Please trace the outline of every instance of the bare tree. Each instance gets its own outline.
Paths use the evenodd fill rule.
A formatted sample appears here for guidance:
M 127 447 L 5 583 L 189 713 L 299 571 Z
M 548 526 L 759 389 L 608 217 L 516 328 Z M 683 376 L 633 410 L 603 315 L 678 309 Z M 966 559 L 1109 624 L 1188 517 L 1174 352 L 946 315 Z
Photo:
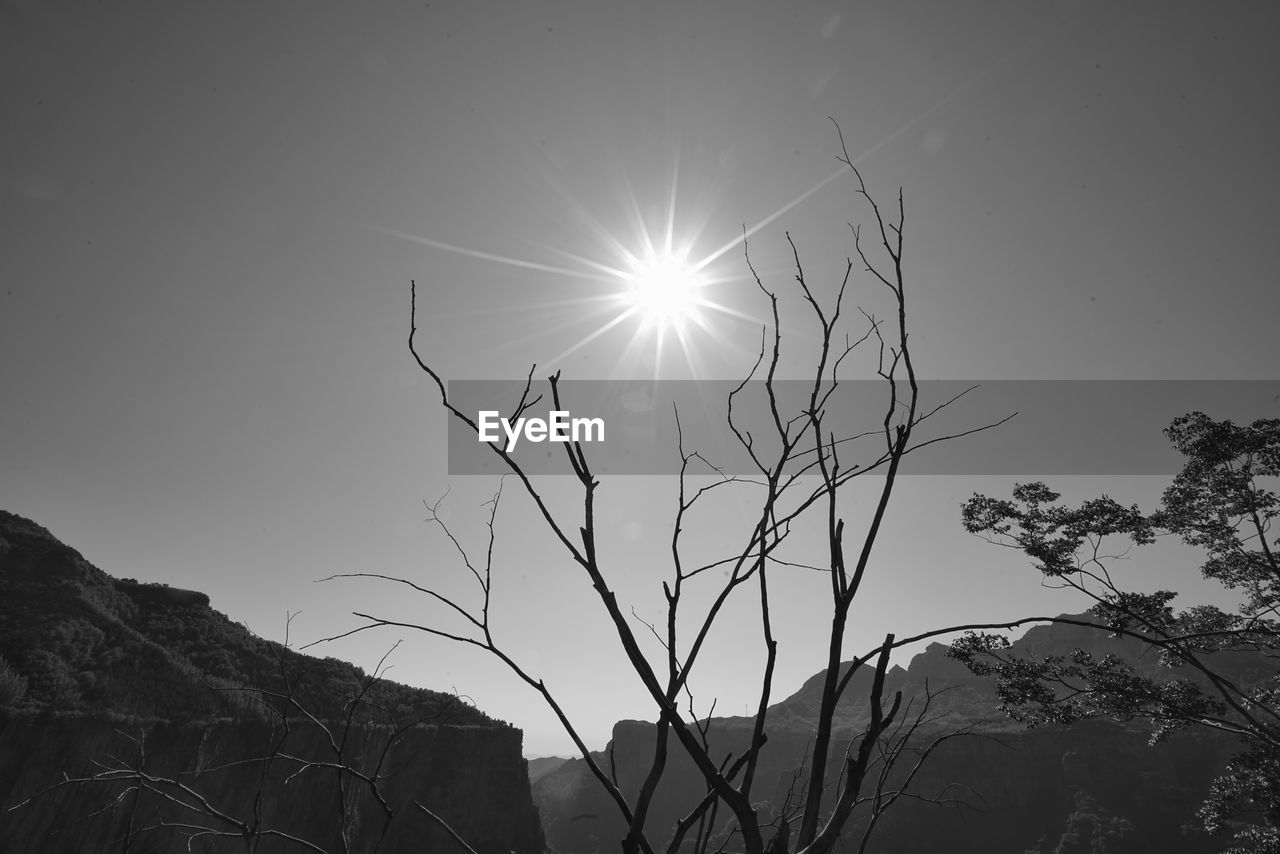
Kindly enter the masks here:
M 926 406 L 922 400 L 908 332 L 907 293 L 903 269 L 905 216 L 902 191 L 890 216 L 874 200 L 841 139 L 841 160 L 850 170 L 868 214 L 872 240 L 863 240 L 863 227 L 850 223 L 854 254 L 847 260 L 832 303 L 826 304 L 811 287 L 794 240 L 787 234 L 800 296 L 816 323 L 817 351 L 806 385 L 808 399 L 799 411 L 786 411 L 778 389 L 782 340 L 778 294 L 764 283 L 747 256 L 746 264 L 770 311 L 751 373 L 729 394 L 729 427 L 754 468 L 750 476 L 725 475 L 698 451 L 685 448 L 678 410 L 673 412 L 678 437 L 679 489 L 670 536 L 671 573 L 661 585 L 666 607 L 664 626 L 631 619 L 598 556 L 597 480 L 582 442 L 569 442 L 564 450 L 582 502 L 573 514 L 556 513 L 506 444 L 490 445 L 548 529 L 590 583 L 632 670 L 657 710 L 653 752 L 638 790 L 630 794 L 617 781 L 613 763 L 596 760 L 556 695 L 498 638 L 490 614 L 497 515 L 503 494 L 501 485 L 488 506 L 488 540 L 482 558 L 474 557 L 431 505 L 430 517 L 451 543 L 481 592 L 478 608 L 400 576 L 352 573 L 410 587 L 446 609 L 467 626 L 459 631 L 356 612 L 365 622 L 340 637 L 379 627 L 410 628 L 491 653 L 544 699 L 625 821 L 624 853 L 740 850 L 749 854 L 825 854 L 857 823 L 864 829 L 863 847 L 881 812 L 906 793 L 906 785 L 939 741 L 912 740 L 927 720 L 927 697 L 919 699 L 912 715 L 900 691 L 887 696 L 885 678 L 893 649 L 904 644 L 889 633 L 879 647 L 846 663 L 846 636 L 853 605 L 862 590 L 905 457 L 924 446 L 996 426 L 1000 421 L 955 434 L 920 438 L 922 424 L 957 398 Z M 778 809 L 762 809 L 760 763 L 767 741 L 778 646 L 771 594 L 777 573 L 793 565 L 782 551 L 799 519 L 812 513 L 826 520 L 825 560 L 814 568 L 827 576 L 827 650 L 816 734 Z M 717 620 L 734 597 L 749 597 L 758 608 L 761 672 L 748 745 L 735 755 L 717 749 L 709 718 L 696 713 L 691 681 Z M 748 489 L 758 499 L 753 523 L 733 551 L 703 563 L 689 562 L 684 541 L 690 510 L 729 489 Z M 883 416 L 872 434 L 850 435 L 826 413 L 846 361 L 859 348 L 869 349 L 883 390 Z M 652 827 L 649 813 L 673 747 L 689 755 L 706 789 L 674 827 Z M 882 476 L 870 521 L 855 543 L 848 536 L 838 497 L 855 477 Z M 834 714 L 857 669 L 871 664 L 867 727 L 850 740 L 839 733 Z M 444 409 L 478 435 L 477 416 L 450 399 L 446 384 L 417 346 L 417 286 L 411 288 L 410 352 L 438 389 Z M 846 293 L 856 267 L 893 300 L 890 317 L 846 310 Z M 742 421 L 745 396 L 761 389 L 767 400 L 767 429 L 756 433 Z M 541 399 L 533 394 L 533 368 L 509 419 L 519 418 Z M 875 442 L 877 448 L 855 465 L 845 459 L 854 439 Z M 548 379 L 554 409 L 564 409 L 558 372 Z M 662 654 L 645 653 L 646 631 L 659 641 Z M 709 484 L 695 488 L 691 479 L 711 474 Z M 851 316 L 861 329 L 855 336 L 845 331 Z M 695 590 L 706 605 L 697 609 L 689 604 Z

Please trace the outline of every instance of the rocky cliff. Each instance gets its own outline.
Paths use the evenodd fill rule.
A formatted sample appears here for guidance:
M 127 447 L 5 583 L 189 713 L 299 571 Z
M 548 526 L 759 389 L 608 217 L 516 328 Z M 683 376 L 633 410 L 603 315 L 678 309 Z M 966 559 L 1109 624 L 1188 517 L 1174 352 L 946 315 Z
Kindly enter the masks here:
M 418 800 L 447 822 L 481 854 L 537 854 L 544 846 L 532 800 L 518 730 L 454 726 L 417 726 L 395 739 L 387 728 L 362 727 L 353 731 L 343 747 L 342 764 L 356 771 L 385 778 L 380 786 L 389 814 L 357 777 L 305 762 L 334 762 L 327 734 L 315 726 L 299 726 L 287 734 L 265 722 L 131 723 L 81 716 L 32 718 L 12 715 L 0 721 L 0 803 L 11 808 L 0 822 L 0 850 L 63 854 L 96 850 L 148 854 L 186 850 L 197 852 L 244 852 L 246 828 L 258 833 L 256 852 L 267 854 L 304 851 L 457 852 L 464 850 L 413 804 Z M 65 773 L 73 779 L 99 777 L 100 781 L 56 785 Z M 102 773 L 109 768 L 126 769 L 118 775 Z
M 241 852 L 252 842 L 256 852 L 451 852 L 464 850 L 415 803 L 426 805 L 482 854 L 541 852 L 544 846 L 521 749 L 522 733 L 447 695 L 375 679 L 348 663 L 300 655 L 251 634 L 212 608 L 204 593 L 110 577 L 30 520 L 0 511 L 0 850 L 65 854 L 88 851 L 155 852 Z
M 934 644 L 913 659 L 908 668 L 894 667 L 886 674 L 886 696 L 897 690 L 921 703 L 926 684 L 933 695 L 924 739 L 967 728 L 972 732 L 947 741 L 930 756 L 910 789 L 917 794 L 943 804 L 903 799 L 878 824 L 870 850 L 884 854 L 945 851 L 963 854 L 1144 854 L 1150 852 L 1197 854 L 1219 851 L 1223 845 L 1189 824 L 1211 784 L 1238 746 L 1233 740 L 1196 731 L 1176 733 L 1167 743 L 1152 747 L 1145 726 L 1099 720 L 1065 728 L 1027 729 L 999 714 L 991 686 L 945 655 L 945 647 Z M 560 854 L 584 854 L 614 850 L 624 826 L 581 760 L 572 760 L 537 780 L 534 788 L 549 846 Z M 756 788 L 761 810 L 772 811 L 781 804 L 812 738 L 823 674 L 816 674 L 791 696 L 771 707 L 770 723 Z M 706 792 L 690 760 L 678 748 L 674 750 L 648 824 L 656 838 L 665 839 L 676 821 Z M 615 725 L 611 745 L 598 758 L 607 765 L 611 755 L 624 790 L 635 794 L 652 753 L 654 730 L 650 723 L 626 720 Z M 1045 654 L 1083 646 L 1093 651 L 1130 657 L 1142 654 L 1136 646 L 1084 629 L 1054 626 L 1030 630 L 1017 647 Z M 836 717 L 838 733 L 847 742 L 865 728 L 870 670 L 854 676 Z M 747 718 L 714 719 L 711 737 L 721 750 L 738 754 L 748 743 L 750 731 Z

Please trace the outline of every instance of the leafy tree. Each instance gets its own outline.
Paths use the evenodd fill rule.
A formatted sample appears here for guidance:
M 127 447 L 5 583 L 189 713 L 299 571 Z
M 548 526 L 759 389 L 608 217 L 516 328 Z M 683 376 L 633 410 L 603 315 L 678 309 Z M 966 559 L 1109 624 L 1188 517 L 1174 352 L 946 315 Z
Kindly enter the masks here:
M 1234 832 L 1235 852 L 1280 852 L 1280 587 L 1280 569 L 1272 525 L 1280 510 L 1280 499 L 1272 488 L 1280 474 L 1280 419 L 1262 419 L 1245 426 L 1194 412 L 1174 420 L 1164 433 L 1186 461 L 1152 514 L 1122 505 L 1105 495 L 1072 507 L 1059 503 L 1060 495 L 1042 483 L 1018 484 L 1008 501 L 975 494 L 961 509 L 967 531 L 1026 553 L 1051 583 L 1088 594 L 1099 628 L 1144 643 L 1156 652 L 1157 667 L 1143 669 L 1109 654 L 1099 658 L 1081 649 L 1069 656 L 1011 657 L 1003 636 L 970 632 L 953 645 L 953 654 L 977 673 L 992 675 L 1007 713 L 1031 723 L 1068 722 L 1096 716 L 1153 721 L 1153 742 L 1184 726 L 1206 727 L 1237 735 L 1247 747 L 1217 780 L 1200 816 L 1209 831 Z M 1112 573 L 1109 542 L 1125 537 L 1137 546 L 1152 544 L 1159 536 L 1175 536 L 1204 554 L 1203 575 L 1244 596 L 1234 614 L 1208 604 L 1175 610 L 1173 591 L 1135 592 L 1123 590 Z

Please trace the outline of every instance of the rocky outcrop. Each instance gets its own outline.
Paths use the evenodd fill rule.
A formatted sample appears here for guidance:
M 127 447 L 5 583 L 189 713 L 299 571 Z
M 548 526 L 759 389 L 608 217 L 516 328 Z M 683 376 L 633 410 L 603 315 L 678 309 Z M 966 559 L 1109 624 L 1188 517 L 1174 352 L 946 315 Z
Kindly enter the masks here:
M 1028 729 L 998 713 L 991 685 L 946 656 L 946 647 L 934 644 L 913 659 L 908 668 L 894 667 L 886 674 L 886 696 L 897 690 L 920 703 L 928 685 L 932 723 L 922 735 L 923 739 L 968 728 L 971 732 L 947 741 L 931 755 L 912 785 L 912 791 L 937 803 L 902 799 L 879 821 L 870 850 L 888 854 L 945 851 L 959 854 L 1092 852 L 1096 854 L 1210 854 L 1223 846 L 1194 827 L 1193 819 L 1213 780 L 1240 745 L 1231 739 L 1201 731 L 1176 732 L 1165 744 L 1149 746 L 1149 728 L 1099 719 L 1064 728 Z M 587 854 L 614 850 L 625 830 L 616 810 L 579 758 L 566 763 L 535 782 L 534 791 L 550 848 L 559 854 Z M 755 789 L 761 810 L 776 811 L 792 784 L 794 771 L 811 744 L 822 681 L 821 672 L 770 709 L 769 741 L 763 752 Z M 691 761 L 675 747 L 648 822 L 654 840 L 667 839 L 674 824 L 706 791 Z M 611 756 L 623 789 L 634 795 L 652 757 L 653 724 L 625 720 L 614 727 L 611 745 L 597 757 L 607 767 Z M 1097 654 L 1116 654 L 1130 659 L 1143 651 L 1131 644 L 1084 628 L 1053 626 L 1031 630 L 1017 647 L 1043 655 L 1084 647 Z M 835 718 L 839 735 L 847 742 L 865 729 L 870 669 L 854 676 Z M 751 724 L 747 718 L 721 718 L 712 721 L 712 738 L 722 751 L 739 754 L 749 742 Z M 852 841 L 861 835 L 856 826 L 847 835 Z
M 423 720 L 438 724 L 505 726 L 451 695 L 369 678 L 362 670 L 338 659 L 304 656 L 257 636 L 212 607 L 202 592 L 115 578 L 100 570 L 35 522 L 0 510 L 0 657 L 25 689 L 12 705 L 32 713 L 103 712 L 151 719 L 192 720 L 262 711 L 249 695 L 253 691 L 288 693 L 315 715 L 329 719 L 346 718 L 348 700 L 356 694 L 398 720 Z M 225 690 L 233 685 L 253 690 L 245 693 Z
M 32 521 L 0 510 L 0 852 L 245 852 L 456 852 L 464 849 L 414 803 L 420 802 L 451 826 L 480 854 L 541 853 L 543 838 L 531 796 L 520 731 L 451 696 L 374 678 L 345 661 L 301 655 L 258 637 L 214 609 L 202 592 L 112 578 Z
M 481 854 L 538 854 L 544 841 L 531 798 L 519 730 L 456 726 L 420 726 L 397 737 L 387 728 L 363 727 L 352 731 L 344 746 L 342 763 L 355 770 L 384 778 L 378 787 L 391 812 L 389 817 L 367 786 L 349 773 L 340 778 L 332 768 L 303 766 L 303 760 L 334 761 L 327 734 L 315 726 L 298 726 L 287 734 L 263 722 L 157 723 L 149 725 L 82 716 L 44 717 L 9 716 L 0 721 L 0 803 L 9 810 L 0 823 L 0 850 L 64 854 L 102 850 L 149 854 L 184 850 L 189 837 L 195 852 L 241 852 L 246 846 L 235 820 L 260 831 L 257 853 L 307 851 L 287 834 L 329 851 L 450 852 L 464 850 L 413 804 L 418 800 L 447 822 Z M 57 784 L 63 777 L 90 778 L 110 768 L 133 768 L 145 774 L 149 791 L 137 794 L 137 778 L 127 771 L 114 781 Z M 177 780 L 187 791 L 166 783 Z

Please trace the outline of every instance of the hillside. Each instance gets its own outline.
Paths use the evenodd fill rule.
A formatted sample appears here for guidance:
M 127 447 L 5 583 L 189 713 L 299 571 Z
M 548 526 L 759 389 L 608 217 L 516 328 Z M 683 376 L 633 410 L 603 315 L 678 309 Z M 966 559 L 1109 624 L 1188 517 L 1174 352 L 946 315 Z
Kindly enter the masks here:
M 258 637 L 211 608 L 206 594 L 110 577 L 32 521 L 0 510 L 0 816 L 0 850 L 57 854 L 109 849 L 149 854 L 181 850 L 218 854 L 251 848 L 257 852 L 464 851 L 443 828 L 416 806 L 421 802 L 451 825 L 479 854 L 536 854 L 544 845 L 521 748 L 522 733 L 449 695 L 372 679 L 350 663 L 296 654 Z
M 8 703 L 24 712 L 89 712 L 183 721 L 224 716 L 237 718 L 260 715 L 256 699 L 261 691 L 284 693 L 286 673 L 296 697 L 307 710 L 326 720 L 343 717 L 345 701 L 356 694 L 368 677 L 360 668 L 336 659 L 301 655 L 258 637 L 212 608 L 204 593 L 110 577 L 31 520 L 0 510 L 0 662 L 11 686 L 25 679 L 25 689 Z M 378 680 L 365 696 L 371 706 L 382 707 L 394 720 L 491 727 L 505 726 L 450 695 Z M 0 686 L 0 705 L 6 693 Z

